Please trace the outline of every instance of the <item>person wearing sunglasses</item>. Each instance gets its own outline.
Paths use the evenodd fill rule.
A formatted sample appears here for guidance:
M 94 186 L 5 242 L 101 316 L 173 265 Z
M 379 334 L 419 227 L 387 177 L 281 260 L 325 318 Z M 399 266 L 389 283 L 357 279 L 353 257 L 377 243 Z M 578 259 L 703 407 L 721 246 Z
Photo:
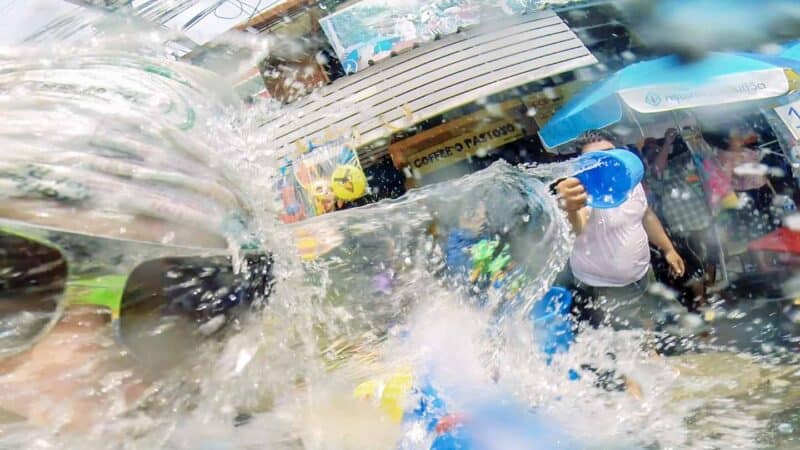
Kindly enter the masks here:
M 98 423 L 111 412 L 133 405 L 146 393 L 150 379 L 179 364 L 206 342 L 213 340 L 228 323 L 238 320 L 240 314 L 264 303 L 272 287 L 272 256 L 263 252 L 246 252 L 237 260 L 220 250 L 194 246 L 180 246 L 91 235 L 0 218 L 0 408 L 35 422 L 82 428 Z

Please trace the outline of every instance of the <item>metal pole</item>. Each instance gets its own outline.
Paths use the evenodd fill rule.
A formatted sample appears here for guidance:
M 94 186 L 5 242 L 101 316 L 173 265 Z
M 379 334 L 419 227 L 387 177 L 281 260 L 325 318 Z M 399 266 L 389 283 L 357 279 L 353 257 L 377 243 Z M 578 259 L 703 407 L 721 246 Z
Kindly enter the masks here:
M 729 281 L 729 277 L 725 255 L 725 254 L 716 220 L 712 212 L 711 217 L 711 226 L 716 244 L 718 248 L 718 254 L 723 283 L 727 285 Z M 683 132 L 675 110 L 669 111 L 676 127 L 676 128 L 683 138 Z M 684 140 L 688 148 L 692 154 L 693 157 L 696 153 L 696 152 L 692 145 Z M 695 165 L 696 170 L 700 173 L 704 169 L 696 164 L 694 157 L 691 159 Z M 695 123 L 697 123 L 697 118 L 693 116 L 690 111 L 686 111 L 687 115 L 694 118 Z M 705 184 L 704 182 L 703 187 L 707 200 L 711 197 L 708 194 L 705 190 Z M 709 203 L 709 209 L 711 209 L 710 201 Z

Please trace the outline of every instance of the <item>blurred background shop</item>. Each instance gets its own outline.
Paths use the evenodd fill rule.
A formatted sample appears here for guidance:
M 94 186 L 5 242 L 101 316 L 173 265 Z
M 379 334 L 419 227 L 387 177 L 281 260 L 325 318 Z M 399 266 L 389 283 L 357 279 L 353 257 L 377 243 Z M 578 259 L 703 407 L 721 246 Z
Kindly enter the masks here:
M 307 208 L 298 216 L 298 207 L 316 202 L 306 175 L 290 176 L 308 154 L 339 142 L 344 153 L 352 152 L 358 156 L 352 163 L 362 170 L 368 185 L 362 198 L 355 201 L 339 200 L 339 207 L 349 207 L 385 198 L 396 198 L 410 188 L 455 178 L 482 168 L 501 158 L 513 163 L 549 162 L 564 157 L 542 147 L 536 133 L 562 103 L 579 89 L 605 72 L 649 56 L 645 49 L 625 27 L 621 13 L 609 2 L 562 2 L 554 9 L 514 7 L 500 8 L 487 2 L 433 2 L 413 11 L 375 0 L 347 3 L 310 5 L 300 2 L 288 2 L 251 20 L 245 29 L 267 31 L 290 39 L 278 39 L 277 50 L 259 66 L 267 89 L 263 96 L 287 105 L 286 119 L 263 124 L 273 131 L 286 169 L 278 187 L 288 218 L 314 215 L 321 209 Z M 317 183 L 313 189 L 322 192 L 333 192 Z M 328 176 L 326 170 L 318 169 L 320 179 Z

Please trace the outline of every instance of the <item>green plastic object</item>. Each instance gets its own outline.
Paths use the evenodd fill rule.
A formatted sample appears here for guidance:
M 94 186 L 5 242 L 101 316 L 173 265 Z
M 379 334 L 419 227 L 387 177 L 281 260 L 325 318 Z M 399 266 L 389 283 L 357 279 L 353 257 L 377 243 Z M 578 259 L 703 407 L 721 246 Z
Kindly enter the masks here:
M 505 244 L 498 255 L 497 249 L 500 244 L 499 240 L 493 240 L 485 239 L 480 241 L 471 248 L 471 254 L 473 265 L 473 270 L 482 275 L 488 274 L 493 276 L 504 270 L 507 266 L 511 259 L 509 252 L 509 245 Z
M 116 319 L 119 315 L 121 300 L 128 277 L 123 275 L 105 275 L 101 276 L 88 278 L 79 278 L 68 282 L 67 291 L 67 296 L 72 304 L 93 305 L 106 307 L 112 312 L 112 318 Z

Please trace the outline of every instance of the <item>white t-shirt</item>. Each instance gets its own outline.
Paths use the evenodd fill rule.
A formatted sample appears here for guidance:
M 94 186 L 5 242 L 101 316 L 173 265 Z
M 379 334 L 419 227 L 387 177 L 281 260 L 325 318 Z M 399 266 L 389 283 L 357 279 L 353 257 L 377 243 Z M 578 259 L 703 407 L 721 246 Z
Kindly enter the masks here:
M 588 221 L 582 233 L 577 236 L 570 259 L 570 266 L 575 277 L 584 284 L 597 287 L 613 287 L 624 286 L 639 280 L 646 275 L 650 265 L 650 256 L 648 240 L 642 221 L 648 206 L 645 192 L 640 183 L 633 191 L 629 199 L 615 209 L 590 209 Z

